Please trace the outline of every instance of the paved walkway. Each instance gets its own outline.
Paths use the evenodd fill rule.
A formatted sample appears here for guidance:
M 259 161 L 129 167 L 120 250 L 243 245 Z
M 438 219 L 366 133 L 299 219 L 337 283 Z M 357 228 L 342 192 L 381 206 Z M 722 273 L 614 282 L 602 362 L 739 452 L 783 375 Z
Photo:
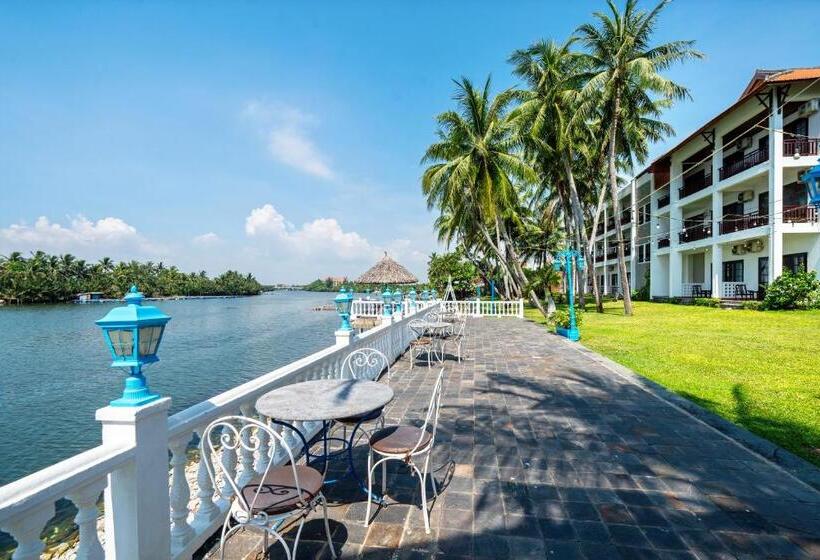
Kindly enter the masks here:
M 392 468 L 388 485 L 394 504 L 378 510 L 369 529 L 364 527 L 364 497 L 352 484 L 333 487 L 327 494 L 339 503 L 331 508 L 332 528 L 341 558 L 589 558 L 665 558 L 820 558 L 820 493 L 677 408 L 643 390 L 628 377 L 618 375 L 562 339 L 547 334 L 541 326 L 518 320 L 483 319 L 469 321 L 468 361 L 446 363 L 446 382 L 436 455 L 441 496 L 432 508 L 433 534 L 424 534 L 416 482 L 402 465 Z M 418 420 L 428 399 L 436 371 L 417 366 L 411 373 L 406 355 L 396 366 L 393 384 L 397 397 L 386 412 L 388 423 Z M 319 520 L 308 521 L 298 553 L 299 558 L 328 557 Z M 240 533 L 227 545 L 228 558 L 254 557 L 262 548 L 258 536 Z M 272 557 L 284 557 L 281 548 L 271 547 Z

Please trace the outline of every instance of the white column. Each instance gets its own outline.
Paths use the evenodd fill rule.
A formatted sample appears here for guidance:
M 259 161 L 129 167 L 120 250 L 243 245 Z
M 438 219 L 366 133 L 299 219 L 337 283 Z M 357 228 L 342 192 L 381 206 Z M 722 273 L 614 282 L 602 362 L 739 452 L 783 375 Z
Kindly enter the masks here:
M 712 298 L 721 298 L 723 294 L 722 291 L 722 264 L 723 260 L 722 249 L 722 245 L 715 243 L 712 247 L 712 276 L 711 280 Z
M 355 329 L 345 330 L 340 329 L 335 331 L 336 345 L 346 346 L 352 343 L 356 338 L 356 333 Z
M 121 560 L 136 560 L 148 558 L 164 559 L 170 557 L 170 513 L 168 483 L 169 472 L 167 420 L 171 399 L 166 397 L 140 407 L 107 407 L 97 410 L 96 419 L 102 423 L 102 440 L 104 445 L 134 445 L 136 450 L 134 458 L 128 465 L 110 474 L 105 492 L 105 543 L 106 557 Z
M 782 274 L 783 240 L 783 136 L 782 132 L 783 124 L 782 112 L 777 111 L 777 98 L 776 89 L 771 92 L 771 103 L 773 110 L 769 120 L 770 125 L 769 138 L 769 206 L 770 214 L 769 265 L 769 277 L 770 283 Z
M 669 297 L 678 297 L 682 296 L 682 256 L 679 250 L 679 233 L 683 226 L 682 218 L 683 214 L 682 209 L 679 205 L 679 189 L 681 182 L 680 174 L 682 169 L 681 163 L 673 161 L 671 166 L 670 173 L 673 178 L 670 184 L 670 208 L 669 231 L 670 246 L 669 259 Z

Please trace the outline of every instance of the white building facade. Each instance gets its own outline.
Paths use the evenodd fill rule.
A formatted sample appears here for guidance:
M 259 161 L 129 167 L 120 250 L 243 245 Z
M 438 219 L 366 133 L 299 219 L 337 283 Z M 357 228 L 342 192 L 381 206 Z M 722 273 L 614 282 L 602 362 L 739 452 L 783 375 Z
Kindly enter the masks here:
M 727 299 L 752 299 L 761 297 L 766 285 L 785 270 L 820 270 L 820 227 L 814 207 L 809 204 L 806 186 L 799 180 L 803 172 L 817 163 L 820 144 L 820 67 L 779 71 L 758 71 L 737 101 L 654 162 L 619 192 L 631 289 L 640 289 L 648 279 L 651 298 L 708 297 Z M 619 293 L 613 216 L 608 212 L 594 244 L 595 272 L 605 293 Z

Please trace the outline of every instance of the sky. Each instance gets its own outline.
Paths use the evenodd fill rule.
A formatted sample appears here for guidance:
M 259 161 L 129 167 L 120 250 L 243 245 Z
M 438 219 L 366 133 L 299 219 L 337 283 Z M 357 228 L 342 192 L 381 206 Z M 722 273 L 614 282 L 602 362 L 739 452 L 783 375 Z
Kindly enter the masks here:
M 380 1 L 332 2 L 3 2 L 0 6 L 0 254 L 17 251 L 71 252 L 92 262 L 102 257 L 162 261 L 185 270 L 218 273 L 230 268 L 253 273 L 263 282 L 297 283 L 331 275 L 357 277 L 386 251 L 422 279 L 430 252 L 440 250 L 420 188 L 421 156 L 435 137 L 435 115 L 452 107 L 453 79 L 465 76 L 477 81 L 491 74 L 497 91 L 517 84 L 506 61 L 511 52 L 540 39 L 564 40 L 596 10 L 606 9 L 604 1 Z M 665 117 L 681 139 L 739 96 L 755 69 L 820 65 L 815 18 L 816 2 L 676 0 L 662 14 L 656 40 L 694 39 L 707 58 L 672 70 L 669 75 L 690 88 L 693 100 L 671 108 Z M 675 141 L 670 138 L 650 150 L 656 156 Z

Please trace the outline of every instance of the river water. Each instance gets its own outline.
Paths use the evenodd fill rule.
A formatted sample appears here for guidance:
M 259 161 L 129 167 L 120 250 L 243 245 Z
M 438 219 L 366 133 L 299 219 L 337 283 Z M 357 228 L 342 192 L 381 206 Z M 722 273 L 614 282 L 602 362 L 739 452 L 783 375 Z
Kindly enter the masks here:
M 95 320 L 105 315 L 114 304 L 0 307 L 0 486 L 100 443 L 100 426 L 94 419 L 95 410 L 121 394 L 125 373 L 119 368 L 109 368 L 110 358 Z M 172 317 L 158 353 L 161 361 L 144 369 L 152 391 L 172 398 L 172 414 L 269 371 L 333 344 L 338 320 L 335 312 L 310 310 L 313 306 L 330 303 L 335 293 L 280 292 L 245 298 L 150 302 Z

